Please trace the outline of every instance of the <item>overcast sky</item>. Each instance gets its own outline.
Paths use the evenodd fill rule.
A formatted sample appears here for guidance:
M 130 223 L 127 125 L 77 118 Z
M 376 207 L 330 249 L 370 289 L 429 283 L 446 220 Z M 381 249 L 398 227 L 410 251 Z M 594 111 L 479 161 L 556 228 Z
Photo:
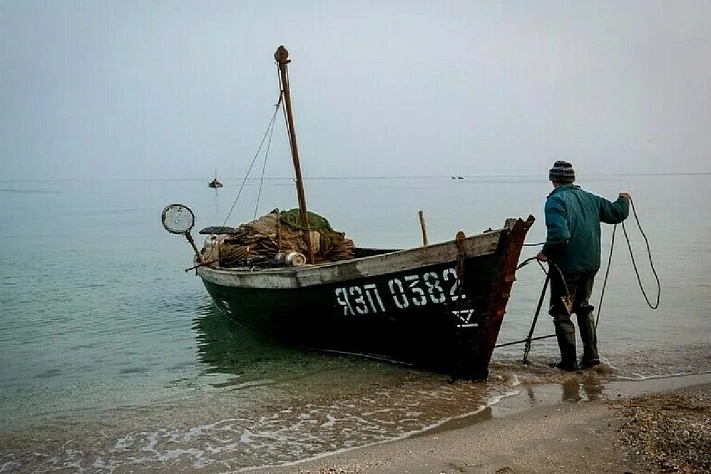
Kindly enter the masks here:
M 78 1 L 0 1 L 0 180 L 87 178 L 211 178 L 216 168 L 223 178 L 242 178 L 262 138 L 279 93 L 273 51 L 283 43 L 291 53 L 290 75 L 299 145 L 305 176 L 400 176 L 522 174 L 546 173 L 555 158 L 572 160 L 579 174 L 631 172 L 711 172 L 711 2 L 707 1 L 346 1 Z M 278 121 L 266 176 L 282 177 L 292 175 L 283 121 Z

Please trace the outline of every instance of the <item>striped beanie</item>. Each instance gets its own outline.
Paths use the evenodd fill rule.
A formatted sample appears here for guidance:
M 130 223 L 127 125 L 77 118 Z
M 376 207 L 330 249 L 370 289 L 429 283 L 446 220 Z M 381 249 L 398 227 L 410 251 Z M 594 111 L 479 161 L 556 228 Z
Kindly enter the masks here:
M 559 160 L 554 163 L 553 167 L 549 171 L 549 180 L 558 182 L 563 183 L 573 183 L 575 180 L 575 173 L 571 163 L 561 160 Z

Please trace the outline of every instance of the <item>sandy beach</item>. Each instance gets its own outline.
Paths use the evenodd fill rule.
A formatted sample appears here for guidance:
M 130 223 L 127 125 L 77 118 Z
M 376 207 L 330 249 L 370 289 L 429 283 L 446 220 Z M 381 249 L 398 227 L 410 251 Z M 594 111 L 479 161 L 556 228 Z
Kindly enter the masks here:
M 615 382 L 606 386 L 604 394 L 592 397 L 581 395 L 580 400 L 555 401 L 558 395 L 551 386 L 523 387 L 520 394 L 505 400 L 468 419 L 456 421 L 418 436 L 340 453 L 299 464 L 254 470 L 259 473 L 345 474 L 356 473 L 494 473 L 498 474 L 551 473 L 652 473 L 673 472 L 692 473 L 711 472 L 711 377 L 703 375 L 633 382 Z

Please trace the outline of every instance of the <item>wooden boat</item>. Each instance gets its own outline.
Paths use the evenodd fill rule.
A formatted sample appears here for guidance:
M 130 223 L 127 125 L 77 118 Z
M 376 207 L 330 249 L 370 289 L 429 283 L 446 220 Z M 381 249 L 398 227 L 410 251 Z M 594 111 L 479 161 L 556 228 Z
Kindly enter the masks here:
M 461 378 L 480 380 L 488 377 L 488 368 L 504 315 L 524 239 L 535 219 L 505 219 L 500 228 L 467 237 L 461 231 L 453 240 L 429 245 L 423 224 L 423 247 L 397 250 L 355 248 L 351 259 L 314 264 L 313 249 L 294 129 L 287 70 L 288 53 L 282 45 L 274 54 L 279 70 L 296 180 L 301 227 L 307 247 L 306 255 L 278 256 L 261 267 L 245 258 L 243 265 L 225 267 L 219 258 L 211 258 L 212 249 L 238 230 L 224 227 L 205 228 L 200 232 L 209 235 L 203 250 L 199 252 L 189 233 L 195 218 L 188 208 L 167 206 L 163 213 L 164 227 L 174 233 L 185 233 L 196 254 L 196 271 L 217 307 L 241 325 L 289 344 L 374 357 L 400 362 Z

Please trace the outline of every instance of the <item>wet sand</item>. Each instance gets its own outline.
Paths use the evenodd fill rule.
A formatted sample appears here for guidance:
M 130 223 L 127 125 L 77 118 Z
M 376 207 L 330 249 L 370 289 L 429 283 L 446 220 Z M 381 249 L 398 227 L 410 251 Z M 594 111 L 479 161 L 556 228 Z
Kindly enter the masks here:
M 576 473 L 711 472 L 711 373 L 702 375 L 631 382 L 616 382 L 606 385 L 604 393 L 585 393 L 581 376 L 573 376 L 560 386 L 548 385 L 533 387 L 522 385 L 520 394 L 505 400 L 468 419 L 458 420 L 419 436 L 340 453 L 299 464 L 254 470 L 259 473 L 317 473 L 339 474 L 362 473 L 494 473 L 498 474 L 547 473 Z M 571 395 L 573 385 L 580 389 L 577 397 Z

